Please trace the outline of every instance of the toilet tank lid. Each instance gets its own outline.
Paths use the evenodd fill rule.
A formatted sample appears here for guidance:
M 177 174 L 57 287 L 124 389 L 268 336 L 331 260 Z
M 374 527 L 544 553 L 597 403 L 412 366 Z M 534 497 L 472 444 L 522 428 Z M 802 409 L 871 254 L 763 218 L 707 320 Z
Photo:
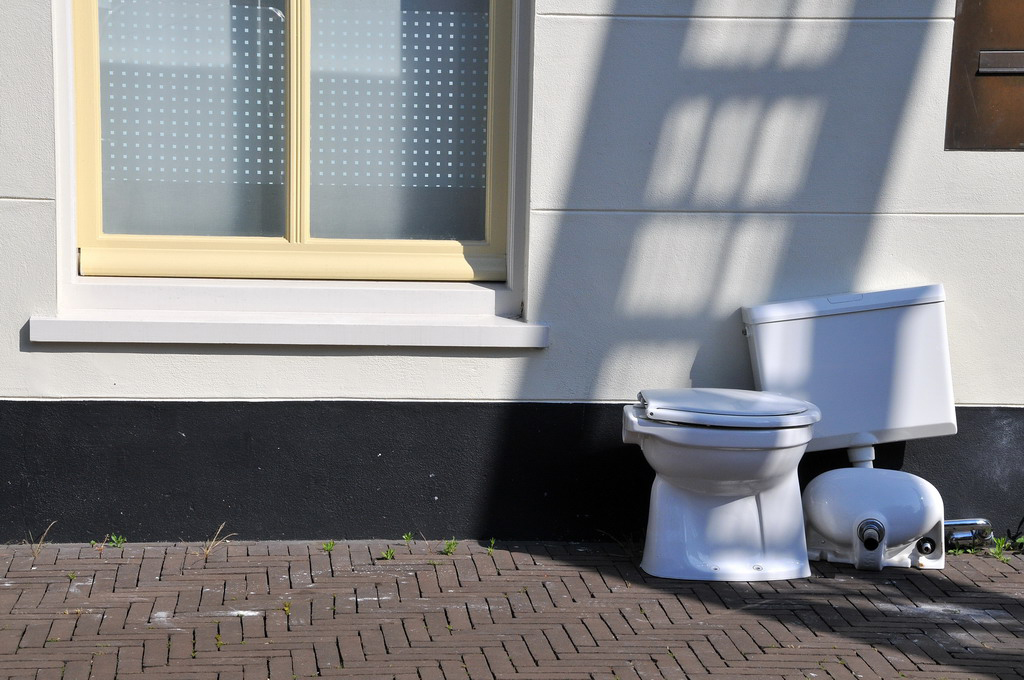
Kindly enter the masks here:
M 795 398 L 766 392 L 717 388 L 691 388 L 687 389 L 655 389 L 642 391 L 637 395 L 647 418 L 660 421 L 718 427 L 767 429 L 805 426 L 818 422 L 821 416 L 818 408 L 812 404 Z
M 934 284 L 924 286 L 875 292 L 834 294 L 811 298 L 777 302 L 742 308 L 742 318 L 745 325 L 750 325 L 849 313 L 863 311 L 944 302 L 945 296 L 942 284 Z

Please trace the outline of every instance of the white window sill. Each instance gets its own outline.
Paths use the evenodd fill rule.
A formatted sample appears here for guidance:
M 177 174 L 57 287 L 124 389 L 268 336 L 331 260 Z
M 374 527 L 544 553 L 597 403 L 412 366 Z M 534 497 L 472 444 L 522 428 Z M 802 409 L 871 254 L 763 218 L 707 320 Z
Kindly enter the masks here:
M 120 343 L 351 346 L 542 348 L 548 345 L 548 328 L 544 325 L 484 314 L 445 314 L 303 313 L 80 310 L 54 317 L 35 316 L 30 319 L 29 334 L 31 342 L 52 343 Z

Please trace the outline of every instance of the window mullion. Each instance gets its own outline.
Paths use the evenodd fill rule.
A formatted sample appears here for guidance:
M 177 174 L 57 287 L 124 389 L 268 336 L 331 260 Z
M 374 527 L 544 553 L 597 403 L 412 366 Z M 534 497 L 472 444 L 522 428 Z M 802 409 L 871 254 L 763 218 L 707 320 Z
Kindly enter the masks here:
M 510 150 L 511 137 L 509 128 L 511 107 L 512 49 L 516 13 L 513 2 L 504 0 L 490 0 L 490 18 L 487 132 L 487 206 L 486 239 L 489 244 L 496 245 L 503 249 L 508 237 L 508 230 L 510 202 Z
M 98 10 L 96 0 L 73 4 L 74 18 L 75 82 L 76 118 L 75 122 L 77 138 L 76 156 L 77 170 L 76 174 L 78 243 L 79 247 L 96 244 L 102 235 L 102 169 L 100 97 L 100 62 Z
M 287 29 L 287 60 L 286 91 L 287 95 L 288 203 L 288 215 L 287 240 L 294 243 L 308 242 L 310 233 L 309 208 L 310 174 L 309 158 L 310 122 L 310 91 L 311 13 L 310 0 L 288 0 Z

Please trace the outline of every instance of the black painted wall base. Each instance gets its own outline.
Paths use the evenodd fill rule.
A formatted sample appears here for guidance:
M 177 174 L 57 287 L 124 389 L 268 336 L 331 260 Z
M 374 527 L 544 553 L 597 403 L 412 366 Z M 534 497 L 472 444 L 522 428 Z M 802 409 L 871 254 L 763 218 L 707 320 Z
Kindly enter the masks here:
M 652 475 L 638 448 L 621 444 L 621 405 L 610 404 L 359 402 L 0 402 L 0 540 L 18 541 L 56 521 L 48 540 L 82 542 L 116 531 L 135 541 L 199 540 L 210 537 L 221 522 L 240 539 L 322 539 L 397 538 L 407 531 L 434 539 L 441 537 L 580 540 L 636 540 L 643 537 Z M 1024 410 L 1005 408 L 960 408 L 960 435 L 882 448 L 878 465 L 909 470 L 933 482 L 944 496 L 947 517 L 987 516 L 998 530 L 1013 529 L 1024 514 L 1024 476 L 1019 452 L 1024 449 Z M 800 468 L 804 481 L 824 468 L 844 464 L 843 453 L 809 454 Z
M 647 497 L 652 477 L 638 449 L 621 444 L 621 407 L 603 405 L 383 402 L 170 403 L 166 402 L 0 402 L 0 454 L 3 458 L 0 540 L 19 540 L 57 520 L 50 541 L 85 541 L 115 531 L 133 540 L 195 540 L 209 537 L 221 522 L 241 539 L 396 538 L 407 532 L 428 537 L 587 539 L 607 535 L 639 537 L 645 525 Z

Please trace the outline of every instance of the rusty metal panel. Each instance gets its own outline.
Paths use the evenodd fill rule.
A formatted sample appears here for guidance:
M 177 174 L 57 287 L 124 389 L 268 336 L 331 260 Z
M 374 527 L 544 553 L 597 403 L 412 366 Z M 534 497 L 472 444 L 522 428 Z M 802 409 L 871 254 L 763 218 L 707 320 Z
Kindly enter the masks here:
M 951 150 L 1024 150 L 1024 0 L 958 0 L 955 22 L 947 113 L 945 148 Z

